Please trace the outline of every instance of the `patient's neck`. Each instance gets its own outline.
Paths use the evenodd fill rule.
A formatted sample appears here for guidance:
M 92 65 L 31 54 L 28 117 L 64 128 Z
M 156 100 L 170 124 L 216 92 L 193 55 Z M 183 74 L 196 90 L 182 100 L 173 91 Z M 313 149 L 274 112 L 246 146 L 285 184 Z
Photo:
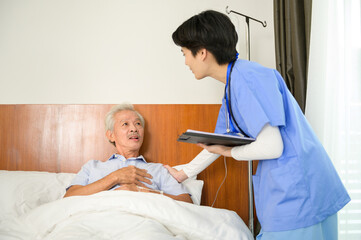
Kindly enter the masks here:
M 135 151 L 129 150 L 131 151 L 119 151 L 117 148 L 117 154 L 124 156 L 126 159 L 133 158 L 135 158 L 139 156 L 139 150 Z

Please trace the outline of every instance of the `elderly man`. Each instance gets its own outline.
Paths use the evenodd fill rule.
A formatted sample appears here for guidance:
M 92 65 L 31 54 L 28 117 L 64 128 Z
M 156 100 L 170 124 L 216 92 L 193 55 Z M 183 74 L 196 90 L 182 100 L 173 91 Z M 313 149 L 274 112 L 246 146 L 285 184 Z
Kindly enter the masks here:
M 64 197 L 79 195 L 88 195 L 107 190 L 125 190 L 147 192 L 163 194 L 173 199 L 192 203 L 190 196 L 184 186 L 176 181 L 160 163 L 147 163 L 143 156 L 139 155 L 139 150 L 142 146 L 144 134 L 144 118 L 135 110 L 131 104 L 123 104 L 114 106 L 107 115 L 105 121 L 106 135 L 109 140 L 115 147 L 117 152 L 114 154 L 105 162 L 94 160 L 87 162 L 73 180 Z

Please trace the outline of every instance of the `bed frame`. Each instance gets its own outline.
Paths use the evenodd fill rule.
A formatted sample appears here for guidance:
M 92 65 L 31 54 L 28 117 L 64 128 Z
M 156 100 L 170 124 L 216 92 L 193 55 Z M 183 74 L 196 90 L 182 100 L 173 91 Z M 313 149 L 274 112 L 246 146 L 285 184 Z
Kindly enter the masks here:
M 0 105 L 0 170 L 9 170 L 40 171 L 75 173 L 79 171 L 82 165 L 91 159 L 106 160 L 114 151 L 114 147 L 107 141 L 104 131 L 104 116 L 113 105 L 30 105 Z M 204 131 L 214 131 L 220 105 L 216 104 L 134 104 L 135 108 L 144 116 L 146 122 L 145 129 L 145 138 L 141 151 L 148 162 L 157 162 L 172 165 L 177 165 L 187 163 L 200 152 L 200 148 L 193 144 L 177 142 L 177 137 L 188 129 Z M 248 209 L 248 171 L 247 162 L 241 162 L 226 158 L 228 175 L 219 193 L 214 207 L 227 209 L 235 211 L 247 225 L 249 216 Z M 223 157 L 220 157 L 197 177 L 205 182 L 203 190 L 201 204 L 209 206 L 213 203 L 217 191 L 224 177 L 225 171 Z

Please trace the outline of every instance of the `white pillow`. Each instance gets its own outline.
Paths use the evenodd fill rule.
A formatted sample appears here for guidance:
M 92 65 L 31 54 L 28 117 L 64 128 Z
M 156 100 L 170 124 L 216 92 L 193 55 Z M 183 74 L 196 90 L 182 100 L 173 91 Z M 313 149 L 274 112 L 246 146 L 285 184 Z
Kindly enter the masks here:
M 55 173 L 31 171 L 10 171 L 0 170 L 0 221 L 6 218 L 19 216 L 40 205 L 46 203 L 62 198 L 65 193 L 65 188 L 69 185 L 75 174 L 71 173 Z
M 197 180 L 195 175 L 195 177 L 189 178 L 183 182 L 182 183 L 187 189 L 191 195 L 191 197 L 193 201 L 194 204 L 199 205 L 200 205 L 201 202 L 202 190 L 204 183 L 205 182 L 201 180 Z M 182 170 L 185 165 L 178 165 L 173 167 L 174 168 L 178 170 Z

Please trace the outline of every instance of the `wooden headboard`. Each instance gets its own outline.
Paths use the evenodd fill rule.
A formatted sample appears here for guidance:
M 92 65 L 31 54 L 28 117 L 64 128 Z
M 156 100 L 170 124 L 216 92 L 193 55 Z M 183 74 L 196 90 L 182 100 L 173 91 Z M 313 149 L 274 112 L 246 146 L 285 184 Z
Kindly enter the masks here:
M 105 137 L 104 118 L 112 105 L 0 105 L 0 170 L 9 170 L 39 171 L 77 173 L 83 164 L 92 159 L 105 161 L 115 150 Z M 197 155 L 201 150 L 198 145 L 176 142 L 179 135 L 188 129 L 213 132 L 216 122 L 220 105 L 212 104 L 194 104 L 190 105 L 182 104 L 142 104 L 133 106 L 144 116 L 146 122 L 145 129 L 145 139 L 141 151 L 148 162 L 159 162 L 168 164 L 172 166 L 187 163 Z M 248 196 L 247 163 L 236 161 L 232 159 L 227 159 L 228 175 L 225 182 L 220 191 L 214 207 L 223 208 L 235 211 L 248 225 Z M 209 167 L 198 175 L 198 179 L 202 179 L 205 183 L 202 196 L 202 205 L 211 205 L 226 172 L 222 156 Z

